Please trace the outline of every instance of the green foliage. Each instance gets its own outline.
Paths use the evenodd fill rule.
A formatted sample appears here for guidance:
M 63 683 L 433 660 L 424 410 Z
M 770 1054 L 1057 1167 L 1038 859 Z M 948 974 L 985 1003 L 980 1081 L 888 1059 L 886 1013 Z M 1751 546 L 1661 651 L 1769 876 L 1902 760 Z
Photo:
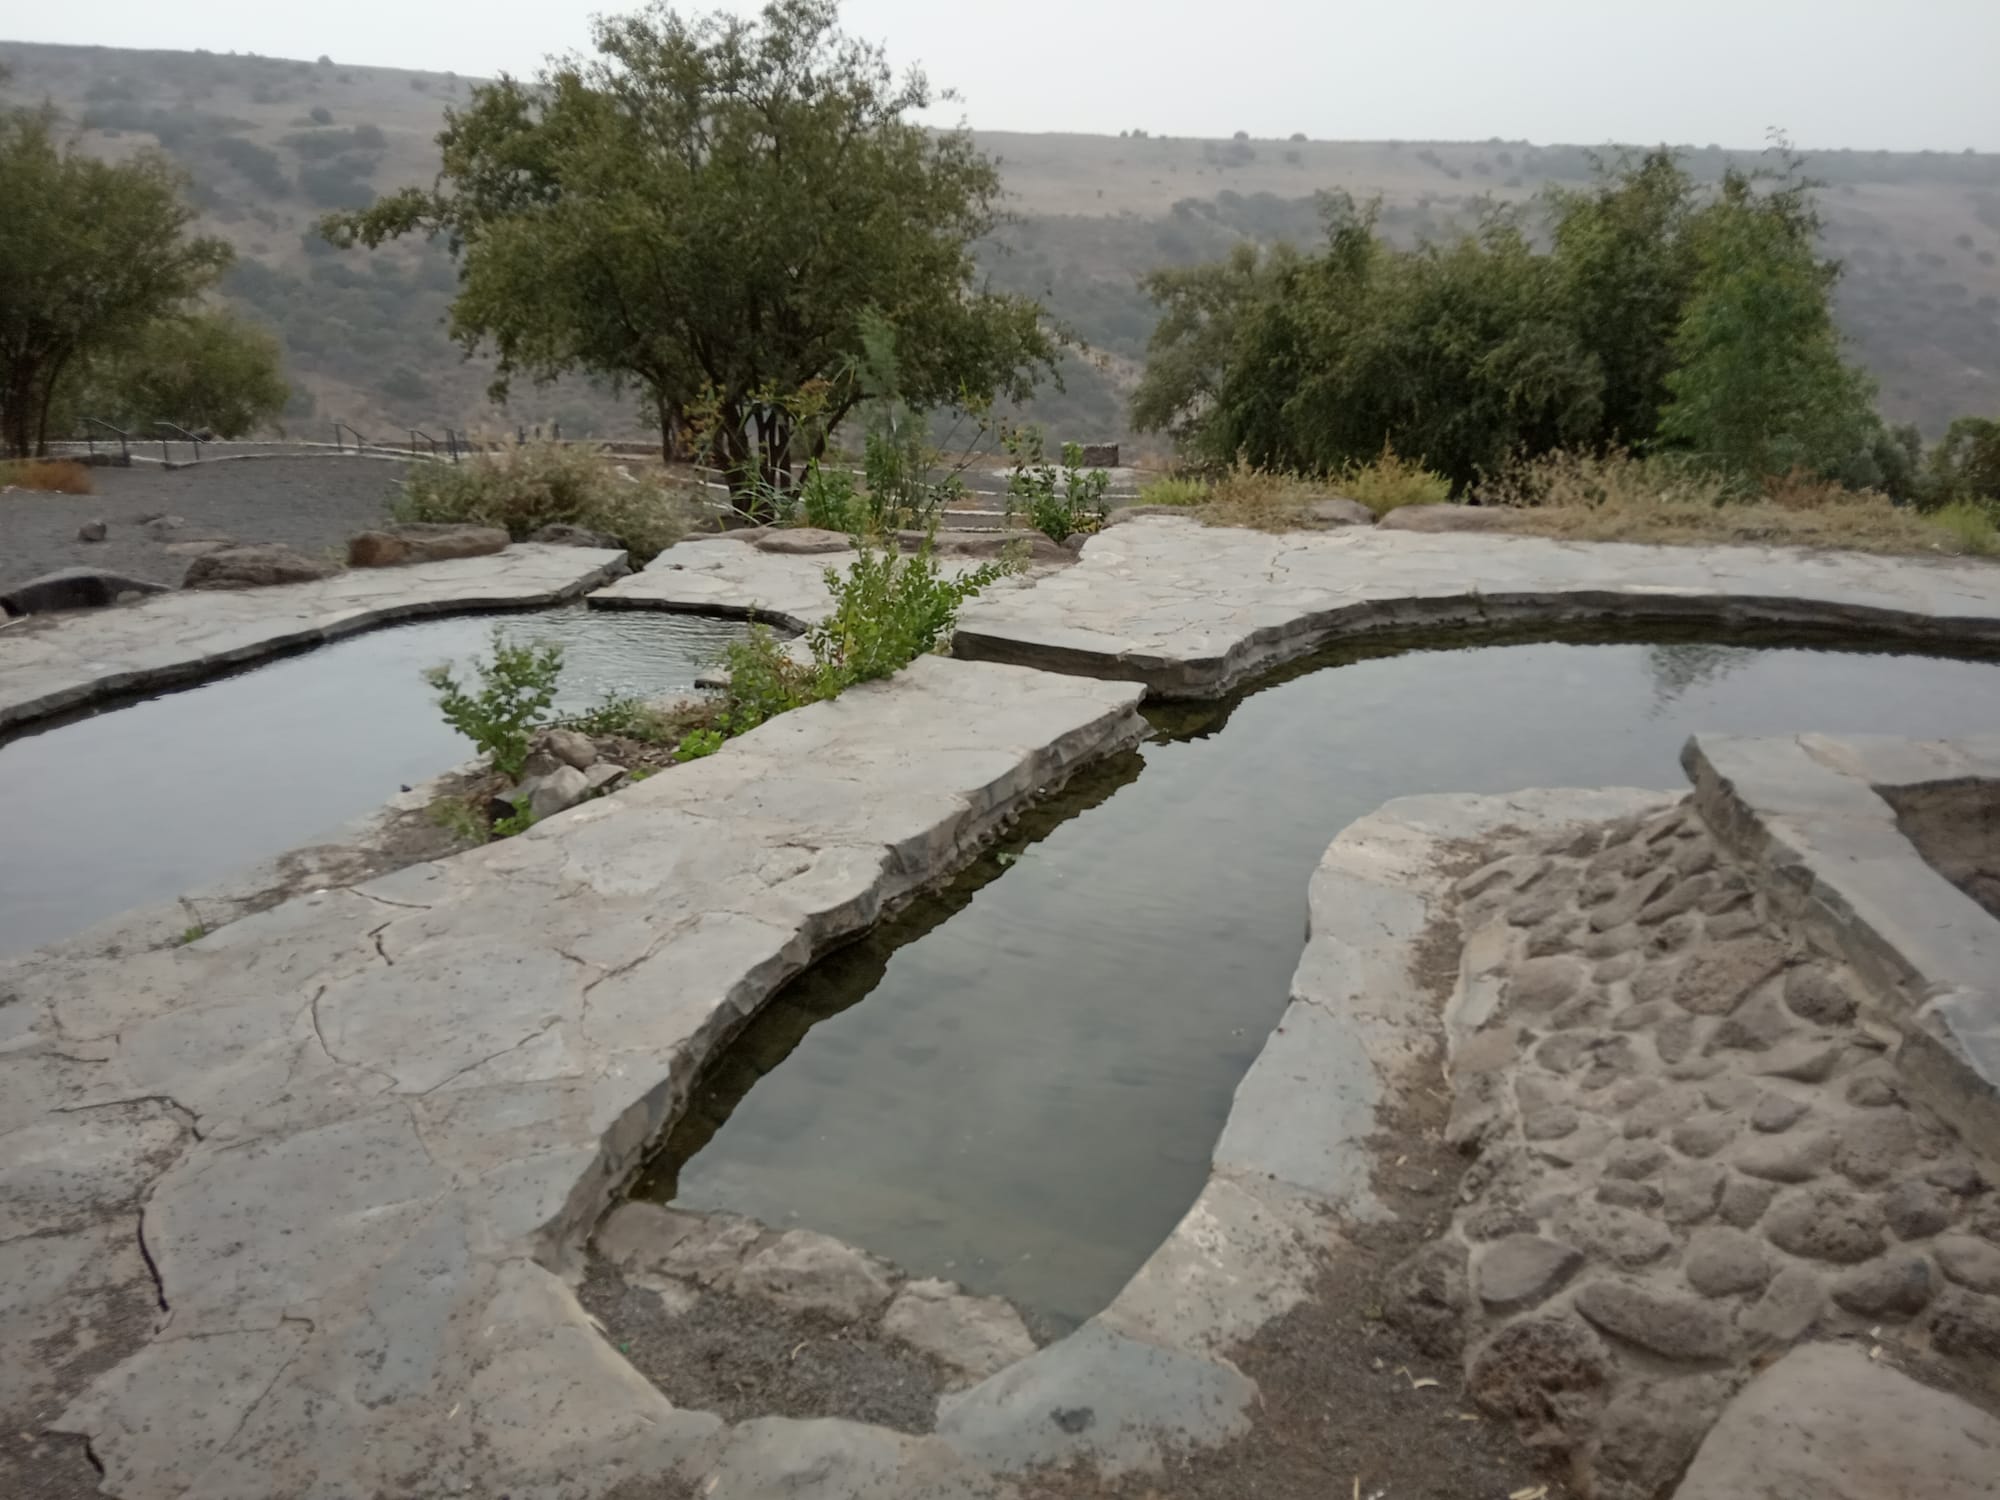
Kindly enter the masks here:
M 826 467 L 818 458 L 809 462 L 798 492 L 798 515 L 804 526 L 849 533 L 861 525 L 861 511 L 853 475 L 840 467 Z
M 1721 198 L 1696 220 L 1692 236 L 1699 270 L 1673 339 L 1674 367 L 1665 378 L 1671 401 L 1660 413 L 1658 439 L 1729 471 L 1761 479 L 1801 469 L 1828 476 L 1854 464 L 1870 447 L 1879 425 L 1872 413 L 1873 382 L 1845 363 L 1829 300 L 1838 268 L 1817 258 L 1818 220 L 1805 184 L 1788 178 L 1780 188 L 1757 195 L 1752 179 L 1733 173 L 1725 180 Z
M 1953 422 L 1947 433 L 1931 454 L 1928 473 L 1930 503 L 1942 506 L 1965 500 L 2000 503 L 2000 421 L 1966 416 Z
M 1958 499 L 1935 511 L 1929 518 L 1954 544 L 1954 550 L 1969 555 L 1989 556 L 2000 555 L 2000 505 L 1969 499 Z
M 877 550 L 864 545 L 844 576 L 829 568 L 823 576 L 836 604 L 830 616 L 806 632 L 822 687 L 831 685 L 830 697 L 852 684 L 887 677 L 949 636 L 963 602 L 1003 577 L 1021 570 L 1018 558 L 987 563 L 951 578 L 941 574 L 929 537 L 914 554 L 904 556 L 891 549 Z
M 1008 487 L 1010 521 L 1017 512 L 1025 515 L 1030 525 L 1060 544 L 1073 534 L 1100 529 L 1108 513 L 1105 497 L 1110 478 L 1102 468 L 1083 472 L 1081 444 L 1063 444 L 1061 473 L 1044 459 L 1040 430 L 1031 428 L 1005 434 L 1005 444 L 1015 463 Z
M 459 463 L 412 464 L 395 511 L 400 520 L 427 522 L 455 522 L 500 527 L 520 541 L 547 524 L 574 524 L 610 535 L 639 562 L 647 561 L 685 535 L 690 521 L 690 508 L 678 492 L 653 483 L 625 479 L 602 453 L 584 446 L 531 441 L 504 444 L 496 451 L 479 451 Z
M 1349 463 L 1341 472 L 1341 488 L 1347 496 L 1366 506 L 1379 517 L 1404 505 L 1441 503 L 1450 499 L 1452 486 L 1449 480 L 1418 463 L 1400 457 L 1386 442 L 1381 454 L 1366 463 Z
M 1153 481 L 1142 487 L 1139 494 L 1139 503 L 1146 505 L 1177 506 L 1192 506 L 1204 503 L 1210 497 L 1210 486 L 1206 481 L 1184 476 L 1171 476 Z
M 74 388 L 66 382 L 61 395 L 77 413 L 148 431 L 153 421 L 164 419 L 193 431 L 210 431 L 223 438 L 235 438 L 255 430 L 284 411 L 291 389 L 282 376 L 280 344 L 267 331 L 222 311 L 203 311 L 155 319 L 78 370 Z
M 19 455 L 45 450 L 49 414 L 59 387 L 73 365 L 129 336 L 132 330 L 183 308 L 218 277 L 231 260 L 228 246 L 219 240 L 187 235 L 195 213 L 180 197 L 184 179 L 158 154 L 145 153 L 115 166 L 57 147 L 49 114 L 0 110 L 0 356 L 0 450 Z
M 496 770 L 511 778 L 519 776 L 527 758 L 532 732 L 546 723 L 560 674 L 563 654 L 559 646 L 509 643 L 502 628 L 496 627 L 492 636 L 492 659 L 472 663 L 478 687 L 463 686 L 448 663 L 428 669 L 423 676 L 437 693 L 438 706 L 446 722 L 490 757 Z
M 939 570 L 929 537 L 915 553 L 907 556 L 863 544 L 844 576 L 831 568 L 823 575 L 835 606 L 827 618 L 806 632 L 810 663 L 796 662 L 767 627 L 754 626 L 746 640 L 731 645 L 724 657 L 730 682 L 717 728 L 728 736 L 740 735 L 789 710 L 833 697 L 854 684 L 887 677 L 948 638 L 964 601 L 1025 565 L 1022 558 L 1011 557 L 947 578 Z
M 590 709 L 562 717 L 560 725 L 590 736 L 616 736 L 651 744 L 664 743 L 674 735 L 673 717 L 636 696 L 611 693 Z
M 177 946 L 185 946 L 198 941 L 206 935 L 207 930 L 205 925 L 197 923 L 186 928 L 177 940 Z
M 716 729 L 691 730 L 682 737 L 675 752 L 676 760 L 687 761 L 707 757 L 719 751 L 725 741 L 723 733 Z
M 664 5 L 595 22 L 596 60 L 559 60 L 532 83 L 506 79 L 474 88 L 466 106 L 447 110 L 439 187 L 407 190 L 327 224 L 329 237 L 372 245 L 408 232 L 445 235 L 459 256 L 461 281 L 451 329 L 467 348 L 492 347 L 502 378 L 584 371 L 641 387 L 665 430 L 706 386 L 714 395 L 720 463 L 733 477 L 759 470 L 779 490 L 788 467 L 819 452 L 813 441 L 796 451 L 796 416 L 767 396 L 830 382 L 820 439 L 864 395 L 855 374 L 864 312 L 875 308 L 895 326 L 906 398 L 919 409 L 1000 393 L 1025 397 L 1036 371 L 1050 368 L 1055 346 L 1031 300 L 981 291 L 968 247 L 993 228 L 1000 175 L 963 130 L 935 130 L 911 118 L 933 101 L 920 72 L 897 79 L 879 49 L 840 33 L 833 0 L 773 0 L 753 19 L 722 12 L 690 21 Z
M 1602 165 L 1590 191 L 1553 191 L 1541 201 L 1539 227 L 1515 209 L 1487 205 L 1473 230 L 1400 251 L 1377 233 L 1378 208 L 1335 194 L 1325 199 L 1326 247 L 1311 258 L 1239 250 L 1220 265 L 1156 273 L 1146 284 L 1163 311 L 1132 413 L 1139 426 L 1169 433 L 1192 456 L 1218 466 L 1242 456 L 1258 469 L 1329 476 L 1370 461 L 1387 440 L 1462 490 L 1516 456 L 1658 441 L 1752 480 L 1801 468 L 1859 485 L 1910 481 L 1906 446 L 1869 412 L 1870 386 L 1843 363 L 1829 308 L 1835 267 L 1817 258 L 1818 217 L 1792 157 L 1756 177 L 1729 170 L 1714 190 L 1700 187 L 1671 152 Z
M 478 812 L 462 797 L 444 796 L 431 803 L 427 811 L 430 821 L 450 832 L 456 842 L 477 846 L 488 842 L 493 835 L 493 830 L 487 819 Z
M 537 820 L 531 808 L 523 805 L 512 813 L 494 818 L 489 826 L 493 838 L 506 838 L 515 836 L 528 830 Z

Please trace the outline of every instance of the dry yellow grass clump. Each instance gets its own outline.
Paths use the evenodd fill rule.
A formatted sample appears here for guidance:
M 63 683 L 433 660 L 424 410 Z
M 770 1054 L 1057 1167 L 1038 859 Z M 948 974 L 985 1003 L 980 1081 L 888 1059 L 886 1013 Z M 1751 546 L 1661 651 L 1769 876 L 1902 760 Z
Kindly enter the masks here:
M 1762 493 L 1746 499 L 1721 476 L 1686 465 L 1617 453 L 1601 456 L 1559 452 L 1519 463 L 1479 487 L 1480 503 L 1513 508 L 1514 531 L 1569 539 L 1677 544 L 1764 544 L 1902 554 L 1991 556 L 2000 553 L 2000 537 L 1991 514 L 1978 505 L 1960 504 L 1932 514 L 1896 504 L 1883 493 L 1853 490 L 1799 474 L 1768 482 Z
M 95 492 L 88 466 L 65 460 L 0 460 L 0 488 L 12 488 L 77 495 L 87 495 Z

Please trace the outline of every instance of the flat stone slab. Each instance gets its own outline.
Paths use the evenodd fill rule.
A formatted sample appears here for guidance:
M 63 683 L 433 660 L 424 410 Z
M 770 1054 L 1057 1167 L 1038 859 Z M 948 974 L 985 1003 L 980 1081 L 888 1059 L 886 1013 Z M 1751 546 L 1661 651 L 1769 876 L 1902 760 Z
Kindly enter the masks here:
M 1852 964 L 1880 993 L 1902 997 L 1902 1010 L 1893 1019 L 1907 1035 L 1900 1061 L 1905 1079 L 1966 1138 L 1989 1147 L 2000 1138 L 2000 921 L 1928 863 L 1899 826 L 1896 810 L 1876 789 L 1905 789 L 1929 784 L 2000 781 L 2000 736 L 1974 736 L 1948 742 L 1919 742 L 1888 736 L 1804 735 L 1782 739 L 1696 735 L 1682 754 L 1705 819 L 1734 851 L 1762 872 L 1768 894 L 1818 946 Z
M 1954 1395 L 1926 1386 L 1853 1345 L 1811 1344 L 1796 1349 L 1752 1382 L 1725 1408 L 1674 1494 L 1676 1500 L 1885 1500 L 1889 1497 L 1963 1500 L 2000 1495 L 2000 1420 Z
M 1770 548 L 1641 546 L 1496 535 L 1430 534 L 1372 528 L 1280 534 L 1204 526 L 1193 519 L 1147 516 L 1111 528 L 1087 541 L 1076 566 L 1040 580 L 1033 589 L 994 593 L 967 603 L 953 646 L 958 655 L 1143 682 L 1151 693 L 1181 697 L 1218 696 L 1260 671 L 1346 635 L 1399 629 L 1601 620 L 1751 624 L 1860 630 L 1921 640 L 2000 641 L 2000 567 L 1980 562 L 1923 560 Z
M 559 603 L 598 587 L 624 570 L 623 552 L 522 544 L 493 555 L 420 564 L 390 572 L 366 570 L 299 584 L 225 592 L 170 591 L 121 607 L 20 623 L 0 633 L 0 730 L 119 694 L 186 681 L 304 645 L 331 640 L 389 622 L 430 615 Z
M 710 756 L 540 823 L 521 836 L 364 883 L 301 895 L 177 947 L 74 943 L 0 964 L 0 1203 L 35 1217 L 45 1256 L 76 1235 L 142 1240 L 161 1310 L 150 1341 L 94 1379 L 55 1424 L 89 1436 L 109 1493 L 127 1497 L 456 1493 L 584 1496 L 721 1462 L 736 1493 L 765 1493 L 750 1476 L 817 1465 L 791 1436 L 741 1451 L 713 1416 L 674 1410 L 595 1330 L 558 1274 L 684 1098 L 705 1059 L 816 953 L 876 922 L 885 907 L 954 871 L 1032 794 L 1141 735 L 1137 688 L 928 656 L 894 677 L 776 720 Z M 38 1275 L 7 1326 L 88 1326 L 62 1275 Z M 865 1439 L 869 1465 L 943 1475 L 963 1468 L 943 1445 Z M 47 1404 L 7 1418 L 45 1425 Z
M 795 531 L 725 533 L 683 542 L 658 554 L 646 567 L 592 594 L 587 602 L 594 608 L 621 608 L 706 613 L 759 620 L 789 631 L 802 631 L 829 615 L 833 602 L 824 582 L 827 569 L 844 572 L 858 554 L 834 533 Z M 989 557 L 956 555 L 942 533 L 936 562 L 941 576 L 956 577 L 991 562 Z M 986 594 L 1010 594 L 1030 587 L 1056 570 L 1044 562 L 987 588 Z M 760 535 L 781 540 L 796 536 L 813 551 L 777 551 L 755 544 Z

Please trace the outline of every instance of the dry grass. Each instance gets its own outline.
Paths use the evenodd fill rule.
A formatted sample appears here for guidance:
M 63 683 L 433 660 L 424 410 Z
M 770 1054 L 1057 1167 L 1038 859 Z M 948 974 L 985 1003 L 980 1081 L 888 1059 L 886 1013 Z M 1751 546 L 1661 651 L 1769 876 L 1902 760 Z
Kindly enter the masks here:
M 1445 503 L 1451 497 L 1451 485 L 1448 479 L 1424 467 L 1421 461 L 1411 461 L 1398 455 L 1386 439 L 1382 452 L 1376 459 L 1364 464 L 1350 463 L 1341 471 L 1340 486 L 1342 493 L 1368 507 L 1378 518 L 1404 505 Z
M 94 493 L 94 485 L 89 469 L 85 465 L 65 460 L 0 460 L 0 488 L 15 488 L 42 492 L 87 495 Z
M 1884 494 L 1852 491 L 1798 474 L 1771 483 L 1760 496 L 1743 499 L 1723 477 L 1655 459 L 1558 453 L 1520 463 L 1480 487 L 1481 503 L 1515 508 L 1513 531 L 1568 539 L 1673 544 L 1757 544 L 1917 555 L 1989 556 L 2000 553 L 2000 535 L 1989 512 L 1971 505 L 1932 515 L 1896 505 Z
M 1312 501 L 1329 497 L 1333 492 L 1323 484 L 1302 477 L 1256 469 L 1240 461 L 1211 485 L 1206 501 L 1193 511 L 1205 524 L 1278 532 L 1306 528 L 1311 525 L 1307 512 Z

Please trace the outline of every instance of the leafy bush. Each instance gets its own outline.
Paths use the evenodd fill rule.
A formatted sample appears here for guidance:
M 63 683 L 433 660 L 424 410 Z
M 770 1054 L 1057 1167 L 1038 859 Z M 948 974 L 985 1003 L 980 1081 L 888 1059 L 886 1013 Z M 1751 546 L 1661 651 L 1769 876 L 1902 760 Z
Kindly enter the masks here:
M 1177 506 L 1195 506 L 1207 502 L 1211 493 L 1210 485 L 1202 480 L 1184 476 L 1173 476 L 1153 481 L 1142 488 L 1139 495 L 1139 503 L 1146 505 Z
M 1971 500 L 1958 500 L 1940 509 L 1927 518 L 1950 540 L 1952 550 L 1966 555 L 1989 556 L 2000 554 L 2000 513 L 1992 504 Z
M 917 552 L 904 558 L 894 551 L 863 547 L 844 578 L 830 568 L 823 575 L 836 603 L 832 614 L 808 631 L 806 638 L 823 683 L 832 687 L 829 697 L 851 684 L 886 677 L 934 647 L 953 630 L 962 603 L 999 579 L 1019 571 L 1023 564 L 1019 558 L 987 563 L 951 578 L 941 575 L 929 537 Z
M 1029 524 L 1059 544 L 1075 533 L 1095 531 L 1102 526 L 1107 513 L 1105 498 L 1110 476 L 1103 470 L 1081 471 L 1082 445 L 1067 442 L 1062 448 L 1062 473 L 1043 459 L 1040 431 L 1029 429 L 1024 432 L 1007 434 L 1005 442 L 1016 463 L 1008 487 L 1008 517 L 1024 512 Z
M 94 485 L 88 468 L 82 464 L 66 461 L 26 460 L 0 460 L 0 488 L 12 488 L 77 495 L 93 494 Z
M 841 468 L 826 468 L 816 459 L 809 463 L 798 492 L 798 513 L 803 525 L 846 533 L 858 530 L 863 519 L 852 474 Z
M 1341 486 L 1345 493 L 1370 509 L 1379 517 L 1404 505 L 1441 503 L 1450 499 L 1452 485 L 1447 478 L 1396 454 L 1392 446 L 1385 442 L 1381 455 L 1366 463 L 1348 463 L 1341 472 Z
M 496 626 L 492 638 L 492 661 L 472 663 L 479 685 L 472 691 L 458 681 L 449 663 L 428 669 L 423 676 L 437 692 L 439 708 L 446 722 L 491 757 L 494 767 L 509 778 L 518 777 L 526 761 L 533 731 L 544 724 L 555 694 L 563 657 L 560 645 L 509 644 L 502 629 Z
M 805 634 L 811 662 L 798 662 L 766 627 L 754 627 L 746 640 L 732 645 L 724 657 L 730 681 L 717 729 L 728 736 L 740 735 L 791 709 L 834 697 L 853 684 L 887 677 L 949 637 L 963 602 L 994 582 L 1020 570 L 1025 560 L 1015 555 L 948 578 L 941 575 L 929 538 L 909 557 L 864 545 L 844 576 L 830 568 L 823 575 L 836 604 L 831 614 Z
M 719 751 L 725 740 L 721 731 L 713 729 L 691 730 L 682 738 L 676 751 L 676 759 L 683 761 L 704 758 Z
M 593 449 L 540 441 L 504 444 L 498 451 L 476 453 L 460 464 L 413 464 L 395 511 L 400 520 L 463 523 L 500 527 L 519 541 L 546 525 L 566 522 L 613 536 L 642 564 L 687 534 L 693 513 L 683 495 L 667 486 L 624 478 L 605 455 Z

